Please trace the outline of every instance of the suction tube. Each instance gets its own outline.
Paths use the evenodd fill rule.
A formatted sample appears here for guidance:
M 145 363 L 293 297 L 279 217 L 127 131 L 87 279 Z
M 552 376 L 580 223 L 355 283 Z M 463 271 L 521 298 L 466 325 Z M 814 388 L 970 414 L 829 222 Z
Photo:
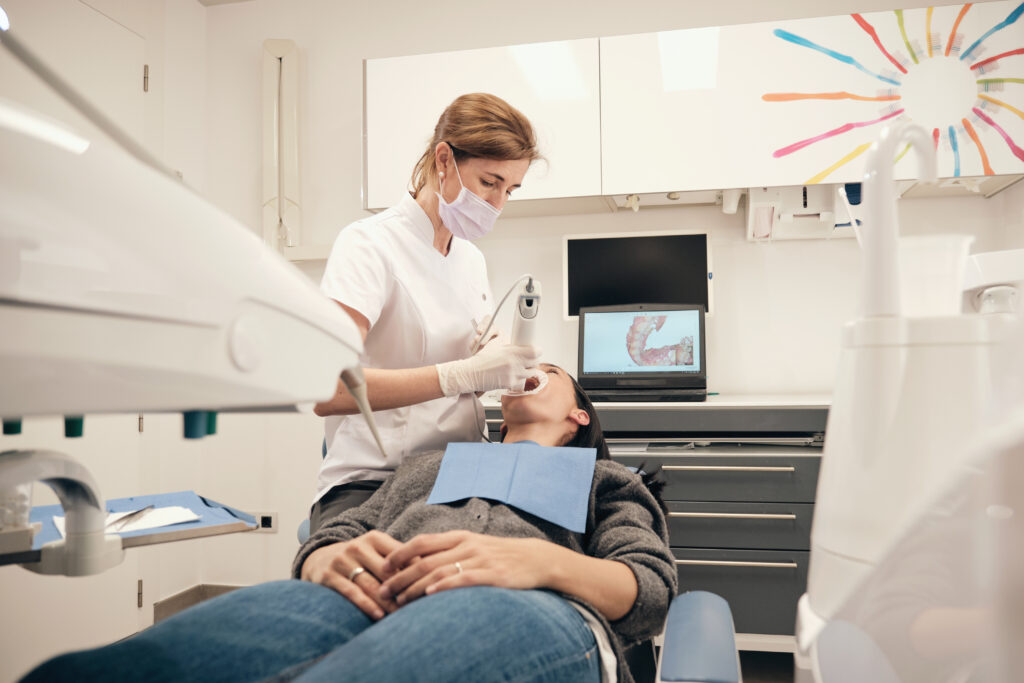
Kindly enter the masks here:
M 355 401 L 360 411 L 367 422 L 380 451 L 387 461 L 388 457 L 377 429 L 367 397 L 365 378 L 361 367 L 353 366 L 342 371 L 340 378 Z
M 863 181 L 865 212 L 865 224 L 860 232 L 864 254 L 863 303 L 865 317 L 894 317 L 900 315 L 901 307 L 899 291 L 898 251 L 898 220 L 894 190 L 893 161 L 899 146 L 908 143 L 913 147 L 917 157 L 919 175 L 924 182 L 935 182 L 937 175 L 937 163 L 933 142 L 923 127 L 902 121 L 894 126 L 887 126 L 870 149 L 866 163 Z

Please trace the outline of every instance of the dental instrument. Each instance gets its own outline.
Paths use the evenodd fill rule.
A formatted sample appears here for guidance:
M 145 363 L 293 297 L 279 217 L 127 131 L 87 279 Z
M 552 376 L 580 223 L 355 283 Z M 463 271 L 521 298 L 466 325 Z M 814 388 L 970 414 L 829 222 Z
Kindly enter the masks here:
M 470 351 L 471 355 L 475 354 L 485 342 L 488 338 L 487 336 L 491 329 L 497 316 L 505 302 L 519 284 L 524 280 L 533 281 L 532 275 L 528 274 L 524 274 L 515 280 L 512 285 L 506 292 L 496 306 L 492 315 L 491 315 L 487 325 L 471 346 Z
M 358 366 L 353 366 L 342 371 L 340 377 L 346 388 L 354 399 L 361 413 L 365 416 L 372 435 L 382 455 L 387 459 L 388 455 L 384 447 L 375 422 L 372 418 L 372 412 L 367 395 L 365 378 L 362 368 Z
M 512 345 L 534 345 L 536 322 L 538 317 L 541 295 L 540 283 L 530 277 L 519 291 L 515 309 L 514 309 L 511 341 Z
M 471 347 L 471 353 L 475 354 L 484 343 L 502 306 L 518 285 L 522 284 L 517 295 L 516 307 L 513 313 L 512 335 L 509 343 L 515 345 L 533 345 L 535 337 L 535 326 L 539 310 L 541 294 L 540 283 L 529 274 L 524 274 L 515 281 L 498 303 L 485 328 Z M 518 392 L 508 390 L 502 393 L 509 395 L 525 395 L 537 393 L 547 384 L 547 374 L 539 371 L 536 375 L 538 385 L 531 390 Z M 485 426 L 480 426 L 481 437 L 487 442 L 491 442 Z
M 115 531 L 121 531 L 129 524 L 140 519 L 155 508 L 155 505 L 150 504 L 128 513 L 108 523 L 104 528 Z

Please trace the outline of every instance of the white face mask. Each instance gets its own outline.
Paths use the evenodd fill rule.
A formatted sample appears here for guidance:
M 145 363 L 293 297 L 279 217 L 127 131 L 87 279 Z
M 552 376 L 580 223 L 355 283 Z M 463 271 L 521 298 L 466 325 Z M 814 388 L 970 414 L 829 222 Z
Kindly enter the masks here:
M 461 188 L 456 198 L 450 203 L 446 202 L 440 192 L 436 193 L 438 197 L 438 211 L 443 224 L 457 237 L 468 240 L 475 240 L 490 232 L 501 211 L 493 206 L 477 195 L 466 188 L 462 183 L 458 168 L 453 157 L 453 161 Z

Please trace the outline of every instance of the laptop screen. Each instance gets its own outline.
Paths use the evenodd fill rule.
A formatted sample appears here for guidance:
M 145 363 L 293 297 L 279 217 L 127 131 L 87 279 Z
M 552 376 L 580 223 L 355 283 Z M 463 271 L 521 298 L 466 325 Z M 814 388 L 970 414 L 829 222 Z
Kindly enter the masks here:
M 706 385 L 706 356 L 704 346 L 704 311 L 701 305 L 639 304 L 626 306 L 586 307 L 580 309 L 579 377 L 584 387 L 605 388 L 628 387 L 702 387 Z

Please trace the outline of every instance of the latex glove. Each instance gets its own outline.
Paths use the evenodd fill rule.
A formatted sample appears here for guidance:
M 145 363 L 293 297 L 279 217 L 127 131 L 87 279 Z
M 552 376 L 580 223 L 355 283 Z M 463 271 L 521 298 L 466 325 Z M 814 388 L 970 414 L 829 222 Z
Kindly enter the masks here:
M 533 375 L 533 369 L 539 360 L 540 350 L 533 346 L 493 345 L 468 358 L 436 365 L 441 388 L 444 395 L 449 396 L 500 389 L 523 390 L 526 380 Z
M 478 353 L 484 349 L 489 343 L 494 342 L 496 346 L 508 343 L 508 337 L 496 326 L 492 325 L 488 331 L 487 329 L 492 316 L 488 314 L 483 319 L 475 328 L 475 336 L 471 346 L 472 353 Z M 481 338 L 486 329 L 487 331 L 487 338 Z
M 530 377 L 537 379 L 534 387 L 528 390 L 524 388 L 522 391 L 506 390 L 503 394 L 510 396 L 520 396 L 537 394 L 548 384 L 548 373 L 539 368 L 533 368 Z

